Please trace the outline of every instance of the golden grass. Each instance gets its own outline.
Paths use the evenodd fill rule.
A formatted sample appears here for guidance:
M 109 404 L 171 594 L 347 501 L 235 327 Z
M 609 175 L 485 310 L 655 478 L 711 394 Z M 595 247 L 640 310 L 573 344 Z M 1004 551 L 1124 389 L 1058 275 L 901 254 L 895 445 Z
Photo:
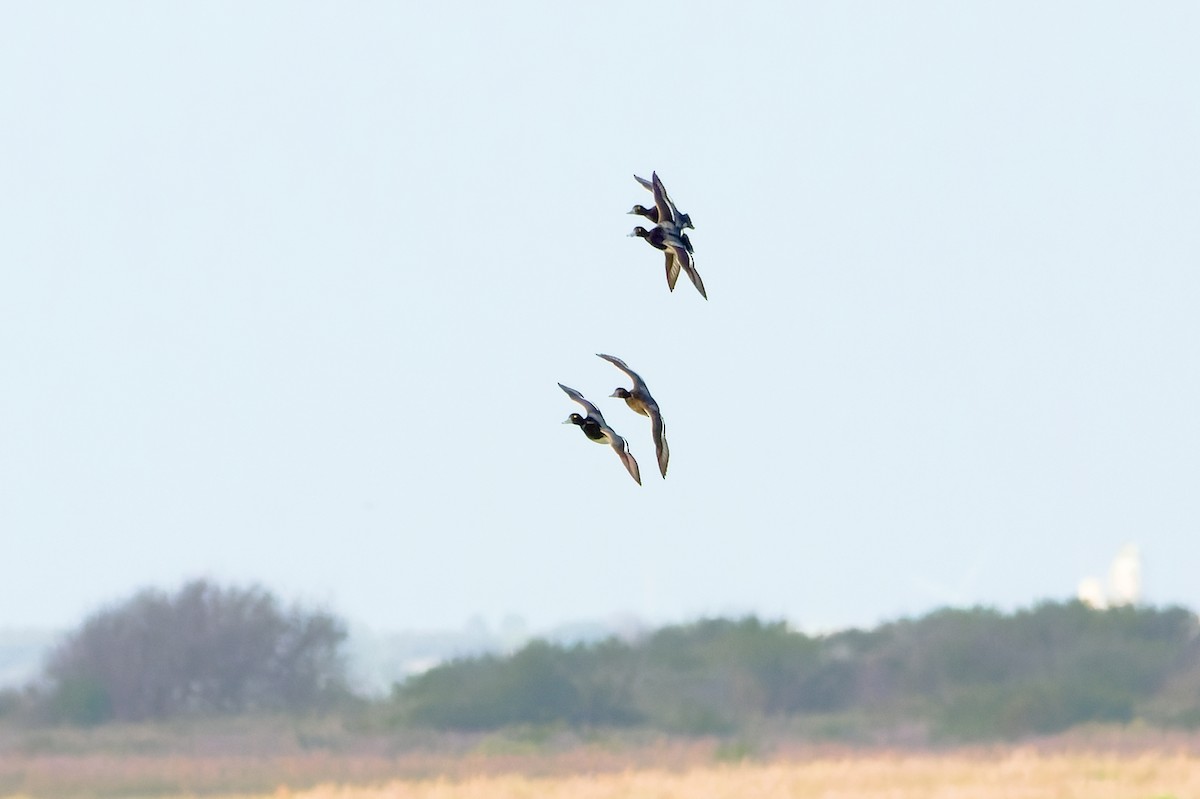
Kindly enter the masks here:
M 570 799 L 708 797 L 807 797 L 830 799 L 1180 799 L 1200 797 L 1200 732 L 1153 730 L 1140 725 L 1081 728 L 1062 735 L 1015 744 L 932 750 L 917 747 L 861 748 L 768 736 L 739 739 L 672 738 L 628 732 L 586 735 L 530 730 L 466 736 L 356 735 L 322 724 L 292 726 L 276 719 L 253 724 L 211 723 L 173 727 L 133 727 L 90 730 L 48 729 L 18 734 L 0 729 L 0 799 L 108 799 L 132 797 L 255 799 L 466 799 L 477 797 Z
M 324 785 L 294 793 L 282 786 L 271 794 L 238 794 L 236 799 L 561 799 L 743 799 L 747 797 L 826 799 L 1177 799 L 1200 796 L 1200 757 L 1183 754 L 1041 754 L 1031 749 L 1017 749 L 1001 755 L 863 755 L 809 760 L 705 766 L 677 772 L 645 768 L 610 774 L 585 774 L 540 777 L 515 774 L 399 781 L 373 786 Z

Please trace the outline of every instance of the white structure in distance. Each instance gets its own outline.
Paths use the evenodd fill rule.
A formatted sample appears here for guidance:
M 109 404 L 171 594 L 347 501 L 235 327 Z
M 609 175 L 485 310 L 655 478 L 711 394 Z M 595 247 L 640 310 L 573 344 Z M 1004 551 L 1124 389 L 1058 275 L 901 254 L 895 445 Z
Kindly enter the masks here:
M 1142 595 L 1141 560 L 1139 547 L 1133 543 L 1124 545 L 1110 565 L 1107 588 L 1096 577 L 1087 577 L 1080 581 L 1077 591 L 1078 599 L 1092 608 L 1102 609 L 1140 604 Z

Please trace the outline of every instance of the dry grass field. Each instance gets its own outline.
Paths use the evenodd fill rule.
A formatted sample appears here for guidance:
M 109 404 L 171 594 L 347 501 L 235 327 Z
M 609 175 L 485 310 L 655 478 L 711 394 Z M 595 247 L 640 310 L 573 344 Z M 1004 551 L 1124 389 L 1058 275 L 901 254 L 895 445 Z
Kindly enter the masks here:
M 614 774 L 532 777 L 512 774 L 456 780 L 395 781 L 381 786 L 322 786 L 294 793 L 282 788 L 260 799 L 483 799 L 695 799 L 741 799 L 751 797 L 822 799 L 1105 799 L 1181 799 L 1200 796 L 1200 760 L 1187 756 L 1145 755 L 1134 757 L 1087 755 L 1040 755 L 1032 751 L 1018 750 L 1001 757 L 927 756 L 854 756 L 796 762 L 748 763 L 698 768 L 676 773 L 647 768 Z
M 495 736 L 415 742 L 392 739 L 271 737 L 261 729 L 181 729 L 169 734 L 158 728 L 128 728 L 119 731 L 59 732 L 52 738 L 0 738 L 0 797 L 30 799 L 142 797 L 253 799 L 572 799 L 708 797 L 803 797 L 810 799 L 1185 799 L 1200 797 L 1200 735 L 1146 730 L 1101 729 L 1016 745 L 942 750 L 805 745 L 778 740 L 747 745 L 712 739 L 631 738 L 540 740 Z

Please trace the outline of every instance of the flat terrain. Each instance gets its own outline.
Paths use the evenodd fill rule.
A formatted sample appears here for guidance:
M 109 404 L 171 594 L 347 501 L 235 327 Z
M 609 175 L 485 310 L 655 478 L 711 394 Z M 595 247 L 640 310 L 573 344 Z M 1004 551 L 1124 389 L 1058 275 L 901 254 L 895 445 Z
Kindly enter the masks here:
M 940 756 L 865 756 L 795 762 L 755 763 L 697 768 L 678 773 L 646 769 L 613 774 L 540 777 L 505 775 L 450 781 L 444 779 L 409 782 L 398 781 L 375 787 L 322 786 L 293 794 L 283 789 L 262 798 L 291 796 L 298 799 L 514 799 L 532 797 L 552 799 L 664 799 L 704 797 L 711 799 L 742 799 L 746 797 L 825 799 L 1016 799 L 1177 799 L 1200 796 L 1200 760 L 1181 756 L 1042 756 L 1030 751 L 1016 751 L 999 758 Z
M 512 733 L 436 739 L 352 736 L 319 727 L 291 728 L 282 723 L 267 726 L 133 727 L 0 735 L 0 797 L 71 799 L 75 797 L 237 797 L 241 799 L 386 799 L 453 799 L 539 797 L 570 799 L 706 797 L 781 797 L 883 799 L 1189 799 L 1200 796 L 1200 735 L 1137 729 L 1099 729 L 1013 745 L 943 749 L 863 748 L 759 741 L 591 735 L 585 738 L 565 733 Z

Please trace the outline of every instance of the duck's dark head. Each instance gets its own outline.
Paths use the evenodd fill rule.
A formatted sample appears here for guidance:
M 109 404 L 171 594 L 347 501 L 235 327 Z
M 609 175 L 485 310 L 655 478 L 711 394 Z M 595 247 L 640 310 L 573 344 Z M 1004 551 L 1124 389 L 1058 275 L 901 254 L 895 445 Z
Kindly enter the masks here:
M 573 424 L 581 426 L 583 425 L 585 421 L 584 417 L 577 413 L 571 413 L 566 420 L 563 421 L 562 424 Z
M 635 237 L 650 238 L 650 232 L 645 228 L 641 226 L 636 226 L 630 234 L 627 234 L 631 237 Z
M 658 222 L 658 208 L 648 208 L 636 203 L 628 213 L 629 214 L 642 216 L 654 222 Z
M 631 397 L 630 392 L 626 389 L 622 387 L 617 387 L 614 391 L 610 396 L 616 398 L 627 399 Z

